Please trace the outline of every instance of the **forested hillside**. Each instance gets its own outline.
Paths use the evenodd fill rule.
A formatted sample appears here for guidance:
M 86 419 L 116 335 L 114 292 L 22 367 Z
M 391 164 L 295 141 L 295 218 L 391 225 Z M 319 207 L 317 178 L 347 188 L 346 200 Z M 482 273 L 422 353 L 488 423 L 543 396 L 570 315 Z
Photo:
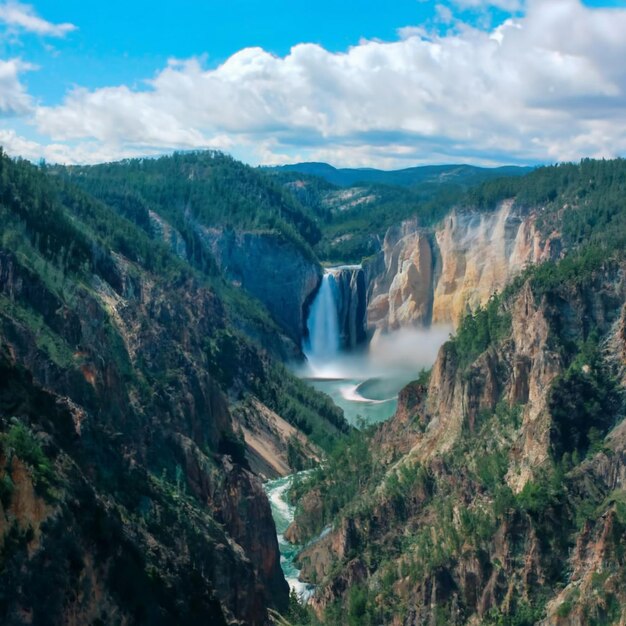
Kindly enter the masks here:
M 370 168 L 337 168 L 324 163 L 298 163 L 271 168 L 267 168 L 270 172 L 279 173 L 294 172 L 319 177 L 336 186 L 345 187 L 363 186 L 369 184 L 379 184 L 391 186 L 414 187 L 430 184 L 434 186 L 444 184 L 453 184 L 461 188 L 473 186 L 494 178 L 521 176 L 530 172 L 533 168 L 527 167 L 506 166 L 491 168 L 484 168 L 462 164 L 458 165 L 435 165 L 421 166 L 389 171 Z
M 573 212 L 568 213 L 564 234 L 568 246 L 577 236 L 581 242 L 597 221 L 599 226 L 605 227 L 621 207 L 619 203 L 623 193 L 625 167 L 623 159 L 610 161 L 584 160 L 579 164 L 564 164 L 532 170 L 520 168 L 513 177 L 503 168 L 482 171 L 484 175 L 459 179 L 443 177 L 416 183 L 406 187 L 366 183 L 340 188 L 321 178 L 289 169 L 269 170 L 274 177 L 316 216 L 322 235 L 315 248 L 319 258 L 333 262 L 359 262 L 379 249 L 386 230 L 391 226 L 409 218 L 416 218 L 421 226 L 433 226 L 456 207 L 485 211 L 494 210 L 499 202 L 513 197 L 519 207 L 545 206 L 553 221 L 561 219 L 561 212 L 551 210 L 555 200 L 560 207 L 568 203 L 580 203 L 584 207 L 585 217 Z M 605 228 L 603 233 L 610 234 L 610 229 Z
M 281 571 L 273 521 L 259 480 L 250 470 L 265 473 L 308 465 L 348 429 L 341 414 L 330 402 L 293 377 L 272 355 L 284 353 L 279 330 L 262 305 L 222 279 L 210 262 L 189 264 L 170 242 L 149 229 L 142 201 L 116 203 L 116 197 L 95 199 L 56 169 L 50 171 L 0 155 L 0 536 L 2 540 L 0 618 L 2 624 L 115 623 L 268 623 L 267 607 L 286 608 L 288 590 Z M 282 194 L 265 198 L 265 214 L 280 213 Z M 112 186 L 125 196 L 122 177 L 112 165 Z M 264 433 L 264 448 L 254 447 L 258 431 Z
M 341 189 L 321 179 L 298 173 L 257 171 L 218 153 L 192 153 L 88 167 L 37 166 L 0 155 L 0 534 L 0 620 L 4 623 L 161 623 L 270 624 L 274 608 L 292 624 L 605 624 L 623 621 L 626 450 L 624 399 L 626 360 L 626 161 L 584 161 L 473 184 L 422 183 L 408 188 L 369 184 Z M 307 309 L 321 279 L 320 261 L 359 260 L 371 253 L 382 255 L 383 236 L 410 218 L 423 245 L 451 214 L 482 224 L 506 214 L 517 230 L 529 218 L 524 246 L 549 247 L 549 261 L 526 268 L 484 306 L 465 316 L 429 371 L 415 372 L 416 380 L 401 392 L 396 416 L 379 426 L 350 431 L 337 406 L 290 373 L 282 362 L 299 357 Z M 285 535 L 306 547 L 298 558 L 303 577 L 317 586 L 310 607 L 289 600 L 270 509 L 259 480 L 313 467 L 295 483 L 296 521 Z M 471 270 L 458 250 L 448 249 L 455 272 Z M 513 246 L 504 236 L 496 245 Z
M 321 235 L 313 217 L 268 177 L 222 153 L 204 151 L 183 153 L 154 159 L 136 159 L 88 167 L 55 168 L 54 173 L 69 180 L 118 210 L 131 220 L 146 230 L 150 229 L 149 211 L 155 211 L 181 232 L 194 257 L 195 245 L 191 226 L 195 220 L 205 226 L 276 231 L 305 248 L 316 244 Z

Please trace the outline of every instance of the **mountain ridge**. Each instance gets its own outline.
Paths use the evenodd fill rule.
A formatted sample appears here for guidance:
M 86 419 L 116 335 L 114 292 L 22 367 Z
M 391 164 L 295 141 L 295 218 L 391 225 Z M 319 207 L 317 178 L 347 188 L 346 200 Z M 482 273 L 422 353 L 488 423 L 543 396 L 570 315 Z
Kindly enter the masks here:
M 474 184 L 495 178 L 509 176 L 523 176 L 536 168 L 529 166 L 497 166 L 492 168 L 475 166 L 464 164 L 427 165 L 391 170 L 382 170 L 374 168 L 337 168 L 327 163 L 321 162 L 304 162 L 279 166 L 266 166 L 262 168 L 272 172 L 293 172 L 320 177 L 332 184 L 342 187 L 349 187 L 361 184 L 385 184 L 409 187 L 425 183 L 451 182 L 462 185 Z

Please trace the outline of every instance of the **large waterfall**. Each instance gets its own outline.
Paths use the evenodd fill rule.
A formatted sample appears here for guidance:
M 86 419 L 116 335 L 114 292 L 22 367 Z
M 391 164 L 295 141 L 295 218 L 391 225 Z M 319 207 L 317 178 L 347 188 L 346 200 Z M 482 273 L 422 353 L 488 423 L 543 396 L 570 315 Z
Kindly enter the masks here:
M 367 336 L 365 322 L 367 303 L 367 292 L 364 271 L 359 265 L 344 265 L 326 269 L 319 289 L 312 303 L 307 320 L 308 335 L 302 346 L 308 362 L 300 372 L 318 389 L 328 394 L 343 409 L 348 422 L 355 423 L 361 418 L 370 423 L 386 419 L 395 412 L 397 394 L 400 388 L 415 378 L 421 369 L 432 365 L 439 347 L 448 337 L 449 329 L 408 329 L 378 337 L 374 343 L 366 344 Z
M 305 353 L 311 364 L 325 364 L 334 360 L 338 354 L 340 346 L 340 341 L 337 296 L 337 288 L 334 275 L 329 271 L 325 271 L 319 291 L 312 305 L 307 322 L 308 338 L 305 347 Z

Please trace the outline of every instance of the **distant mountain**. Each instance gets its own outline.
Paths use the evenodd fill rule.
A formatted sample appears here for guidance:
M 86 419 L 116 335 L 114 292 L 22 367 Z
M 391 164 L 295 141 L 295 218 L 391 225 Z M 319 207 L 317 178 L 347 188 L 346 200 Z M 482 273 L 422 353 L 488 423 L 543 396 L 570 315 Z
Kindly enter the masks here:
M 462 186 L 472 186 L 489 179 L 508 176 L 522 176 L 532 171 L 533 167 L 506 166 L 494 168 L 485 168 L 462 164 L 421 166 L 391 171 L 366 168 L 337 168 L 325 163 L 307 162 L 267 168 L 274 171 L 294 172 L 320 177 L 332 184 L 343 187 L 349 187 L 360 183 L 373 184 L 382 184 L 409 187 L 425 183 L 455 183 Z

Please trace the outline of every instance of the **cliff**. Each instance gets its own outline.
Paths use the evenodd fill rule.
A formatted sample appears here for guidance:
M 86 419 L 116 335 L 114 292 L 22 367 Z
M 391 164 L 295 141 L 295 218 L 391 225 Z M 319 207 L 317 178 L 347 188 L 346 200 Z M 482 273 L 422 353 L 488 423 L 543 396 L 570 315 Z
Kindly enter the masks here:
M 238 231 L 210 228 L 201 229 L 203 240 L 208 246 L 220 270 L 229 281 L 245 290 L 264 304 L 278 323 L 298 346 L 305 328 L 305 315 L 309 302 L 321 279 L 322 273 L 320 266 L 315 260 L 304 255 L 301 250 L 279 234 Z
M 254 298 L 266 307 L 282 330 L 291 340 L 291 356 L 298 352 L 304 328 L 304 311 L 321 278 L 322 271 L 311 248 L 321 236 L 315 217 L 291 195 L 284 191 L 262 170 L 245 165 L 222 153 L 211 151 L 197 151 L 151 159 L 131 159 L 123 162 L 85 167 L 54 167 L 49 171 L 72 186 L 76 185 L 114 209 L 150 236 L 152 240 L 161 241 L 179 257 L 203 273 L 222 278 L 244 290 Z
M 553 278 L 533 272 L 460 324 L 456 338 L 442 347 L 428 380 L 413 383 L 401 392 L 396 416 L 344 450 L 295 494 L 303 500 L 290 535 L 305 541 L 329 525 L 333 529 L 308 546 L 298 557 L 304 579 L 318 584 L 312 605 L 324 623 L 378 623 L 414 626 L 445 620 L 451 624 L 545 623 L 555 624 L 620 623 L 626 618 L 623 592 L 626 515 L 624 504 L 626 465 L 623 412 L 624 335 L 625 263 L 607 258 L 586 266 L 583 261 Z M 356 477 L 350 487 L 345 480 L 355 471 Z
M 224 395 L 198 358 L 200 347 L 220 315 L 218 302 L 191 283 L 164 292 L 153 280 L 123 278 L 122 295 L 97 280 L 92 293 L 77 291 L 71 308 L 47 289 L 45 285 L 8 255 L 1 254 L 3 376 L 0 393 L 7 437 L 18 427 L 47 442 L 53 485 L 45 501 L 52 524 L 40 526 L 32 539 L 30 530 L 12 561 L 22 573 L 2 582 L 7 590 L 33 576 L 48 552 L 60 549 L 58 534 L 67 521 L 74 531 L 66 546 L 74 560 L 44 586 L 61 598 L 75 593 L 73 577 L 88 578 L 90 592 L 66 606 L 46 607 L 51 598 L 15 595 L 4 599 L 3 619 L 16 620 L 19 614 L 41 615 L 54 609 L 55 620 L 104 618 L 110 611 L 131 622 L 144 622 L 155 611 L 164 615 L 154 620 L 186 620 L 172 602 L 175 589 L 156 591 L 149 576 L 152 568 L 159 578 L 164 570 L 173 579 L 167 585 L 180 585 L 199 567 L 205 570 L 196 580 L 188 578 L 189 594 L 209 593 L 186 619 L 240 619 L 247 623 L 266 624 L 265 605 L 285 606 L 287 589 L 280 568 L 272 518 L 260 483 L 240 463 L 234 465 L 221 453 L 237 454 L 231 443 L 237 441 Z M 33 529 L 43 505 L 24 506 L 32 476 L 41 469 L 16 448 L 5 443 L 6 475 L 13 486 L 3 516 L 7 534 L 14 528 Z M 138 580 L 133 584 L 148 587 L 125 596 L 108 582 L 125 559 L 108 553 L 95 554 L 87 547 L 115 524 L 118 515 L 126 520 L 118 532 L 132 535 L 127 550 L 134 550 Z M 146 616 L 132 606 L 147 601 L 142 594 L 162 593 Z M 242 533 L 235 513 L 244 503 L 253 533 Z M 142 565 L 151 542 L 161 553 L 162 562 L 149 560 Z M 87 519 L 63 505 L 69 500 L 86 507 Z M 222 537 L 207 534 L 202 525 L 223 524 Z M 239 591 L 226 581 L 232 576 L 250 582 Z M 103 516 L 101 532 L 90 527 L 90 515 Z M 142 518 L 156 526 L 141 537 Z M 112 597 L 101 603 L 91 597 L 99 591 Z M 178 546 L 169 545 L 170 533 L 178 534 Z M 174 515 L 167 530 L 158 522 Z M 257 554 L 259 542 L 268 547 L 265 554 Z M 85 503 L 85 491 L 95 500 L 93 505 Z M 197 554 L 192 542 L 204 545 Z M 176 508 L 185 510 L 185 523 Z M 138 494 L 129 500 L 128 491 Z
M 465 314 L 486 303 L 493 293 L 499 291 L 526 266 L 559 257 L 561 249 L 558 233 L 543 234 L 537 226 L 538 211 L 523 211 L 513 207 L 513 200 L 501 202 L 494 212 L 473 212 L 467 209 L 452 211 L 438 228 L 420 228 L 416 219 L 410 220 L 389 229 L 385 236 L 382 249 L 366 266 L 368 285 L 368 326 L 375 332 L 385 332 L 407 326 L 438 324 L 453 324 L 455 328 Z

